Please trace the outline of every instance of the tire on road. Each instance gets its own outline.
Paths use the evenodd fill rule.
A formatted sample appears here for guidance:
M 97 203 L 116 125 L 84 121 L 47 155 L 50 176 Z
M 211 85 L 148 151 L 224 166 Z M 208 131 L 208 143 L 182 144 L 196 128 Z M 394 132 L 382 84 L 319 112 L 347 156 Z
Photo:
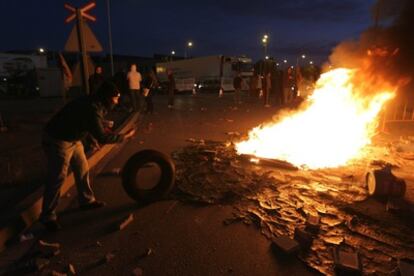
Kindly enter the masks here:
M 127 194 L 133 199 L 139 203 L 146 203 L 155 201 L 164 198 L 171 190 L 175 181 L 175 167 L 171 158 L 165 154 L 155 150 L 143 150 L 133 155 L 126 163 L 122 171 L 122 185 Z M 140 169 L 149 163 L 155 163 L 160 168 L 161 174 L 159 181 L 152 189 L 144 189 L 140 188 L 137 182 L 137 175 Z

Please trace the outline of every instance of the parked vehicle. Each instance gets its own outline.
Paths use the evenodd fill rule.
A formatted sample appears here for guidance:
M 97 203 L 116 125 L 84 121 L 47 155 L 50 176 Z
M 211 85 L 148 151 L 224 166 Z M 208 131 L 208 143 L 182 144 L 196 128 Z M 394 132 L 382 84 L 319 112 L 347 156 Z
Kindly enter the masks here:
M 253 66 L 251 58 L 243 57 L 229 57 L 221 55 L 218 55 L 171 61 L 170 62 L 156 63 L 156 69 L 157 77 L 161 83 L 167 81 L 167 71 L 172 70 L 176 80 L 176 88 L 178 92 L 189 91 L 195 89 L 199 91 L 209 91 L 216 92 L 222 89 L 225 91 L 230 91 L 234 90 L 233 83 L 233 79 L 239 72 L 242 78 L 246 79 L 243 89 L 248 89 L 248 80 L 253 74 Z

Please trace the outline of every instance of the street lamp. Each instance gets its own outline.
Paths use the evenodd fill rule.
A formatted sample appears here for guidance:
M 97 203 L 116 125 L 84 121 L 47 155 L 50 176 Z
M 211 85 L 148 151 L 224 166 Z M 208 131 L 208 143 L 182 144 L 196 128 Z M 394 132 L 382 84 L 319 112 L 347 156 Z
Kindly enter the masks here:
M 187 58 L 187 48 L 188 50 L 193 47 L 193 42 L 192 41 L 188 41 L 186 46 L 185 49 L 185 58 Z
M 299 56 L 298 55 L 296 62 L 297 60 L 296 64 L 296 67 L 299 67 Z M 306 59 L 307 56 L 304 54 L 303 54 L 300 56 L 303 60 Z
M 170 61 L 174 60 L 173 59 L 173 56 L 177 53 L 173 50 L 172 49 L 170 57 Z
M 263 35 L 262 39 L 262 43 L 264 47 L 264 55 L 266 58 L 267 54 L 267 48 L 269 40 L 269 36 L 266 34 L 264 35 Z
M 45 49 L 44 48 L 40 48 L 39 47 L 38 52 L 41 54 L 45 53 Z

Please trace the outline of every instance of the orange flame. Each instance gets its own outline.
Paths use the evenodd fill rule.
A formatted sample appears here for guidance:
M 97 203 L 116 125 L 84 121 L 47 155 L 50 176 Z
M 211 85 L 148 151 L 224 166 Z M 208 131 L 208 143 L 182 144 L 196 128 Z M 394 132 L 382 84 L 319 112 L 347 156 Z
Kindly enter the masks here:
M 316 84 L 316 89 L 300 111 L 284 116 L 276 121 L 256 127 L 249 132 L 247 140 L 236 143 L 236 149 L 239 154 L 250 154 L 259 157 L 283 160 L 291 163 L 299 167 L 313 169 L 345 166 L 351 160 L 363 157 L 363 148 L 371 143 L 371 139 L 375 133 L 378 125 L 378 115 L 385 102 L 395 96 L 394 92 L 379 88 L 375 94 L 363 97 L 364 93 L 351 81 L 359 74 L 358 70 L 339 68 L 323 74 Z

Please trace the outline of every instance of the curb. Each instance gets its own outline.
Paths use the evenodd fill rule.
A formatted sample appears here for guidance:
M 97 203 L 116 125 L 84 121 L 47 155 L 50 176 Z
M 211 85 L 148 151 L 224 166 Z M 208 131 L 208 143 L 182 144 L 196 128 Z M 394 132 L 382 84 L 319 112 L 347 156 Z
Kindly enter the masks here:
M 9 216 L 2 218 L 2 220 L 6 222 L 0 225 L 0 252 L 6 249 L 7 243 L 38 220 L 41 210 L 43 191 L 43 186 L 18 203 Z M 98 166 L 99 162 L 112 152 L 119 144 L 108 144 L 103 146 L 97 151 L 88 157 L 89 168 L 91 170 Z M 123 133 L 133 127 L 139 117 L 139 114 L 134 113 L 123 123 L 117 128 L 117 132 Z M 61 188 L 61 196 L 67 193 L 75 184 L 73 173 L 70 173 Z

